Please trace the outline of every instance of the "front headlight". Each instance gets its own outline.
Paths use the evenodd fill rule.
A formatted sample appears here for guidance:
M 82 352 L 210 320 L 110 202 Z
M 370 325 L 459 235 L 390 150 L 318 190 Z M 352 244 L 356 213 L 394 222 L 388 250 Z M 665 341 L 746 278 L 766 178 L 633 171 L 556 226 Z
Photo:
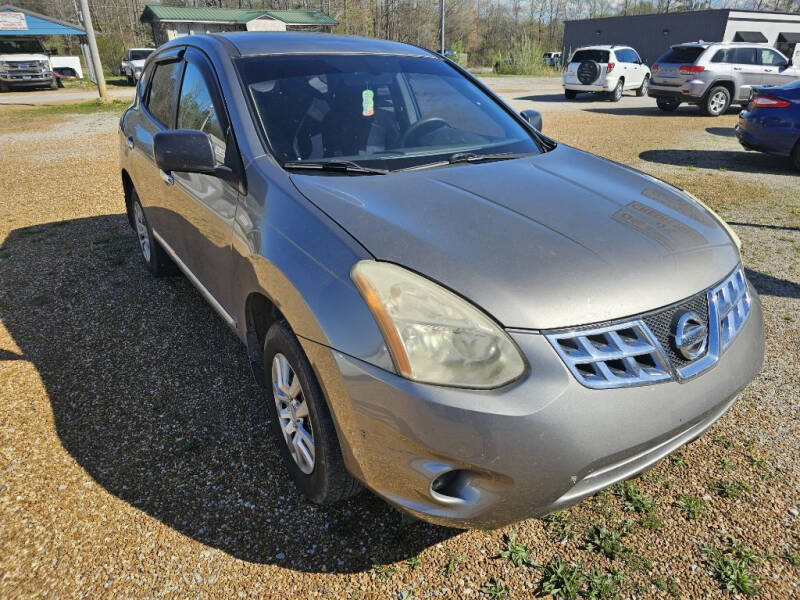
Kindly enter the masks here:
M 497 388 L 516 379 L 525 372 L 525 363 L 519 351 L 508 335 L 487 316 L 465 300 L 427 279 L 394 264 L 365 260 L 356 264 L 351 272 L 351 277 L 378 323 L 399 374 L 414 381 L 459 387 L 478 388 Z

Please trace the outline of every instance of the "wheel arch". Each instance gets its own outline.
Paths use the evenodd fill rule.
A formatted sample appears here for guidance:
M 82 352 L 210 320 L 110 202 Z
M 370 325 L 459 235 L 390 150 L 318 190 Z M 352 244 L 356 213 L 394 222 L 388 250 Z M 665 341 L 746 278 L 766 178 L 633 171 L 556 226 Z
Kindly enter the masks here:
M 266 387 L 266 375 L 263 364 L 263 349 L 268 330 L 274 323 L 282 320 L 291 326 L 286 318 L 269 296 L 261 291 L 254 291 L 249 294 L 245 301 L 244 315 L 245 321 L 245 341 L 252 372 L 257 383 L 262 387 Z
M 731 100 L 732 104 L 736 98 L 735 93 L 735 84 L 732 80 L 726 79 L 717 79 L 712 82 L 708 87 L 704 95 L 704 100 L 707 99 L 712 89 L 720 86 L 724 87 L 728 90 Z
M 132 201 L 132 195 L 135 188 L 132 179 L 126 169 L 121 169 L 121 178 L 124 194 L 124 198 L 127 218 L 130 226 L 134 228 L 131 203 Z

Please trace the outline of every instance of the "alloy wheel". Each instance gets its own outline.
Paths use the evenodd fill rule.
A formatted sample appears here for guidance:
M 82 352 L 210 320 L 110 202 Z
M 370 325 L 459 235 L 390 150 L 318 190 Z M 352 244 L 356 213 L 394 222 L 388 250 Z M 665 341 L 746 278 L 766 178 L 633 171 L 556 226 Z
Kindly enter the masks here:
M 286 357 L 280 353 L 276 353 L 272 362 L 272 389 L 280 426 L 286 444 L 294 461 L 303 473 L 309 474 L 313 471 L 315 462 L 315 454 L 314 437 L 307 404 L 299 378 Z
M 645 77 L 642 84 L 641 89 L 641 95 L 646 97 L 649 86 L 649 78 Z
M 709 108 L 711 113 L 716 115 L 721 113 L 725 109 L 727 102 L 727 96 L 725 92 L 720 90 L 720 91 L 715 92 L 709 101 Z
M 142 208 L 138 202 L 133 202 L 134 218 L 138 238 L 142 254 L 146 262 L 150 264 L 151 256 L 150 239 Z

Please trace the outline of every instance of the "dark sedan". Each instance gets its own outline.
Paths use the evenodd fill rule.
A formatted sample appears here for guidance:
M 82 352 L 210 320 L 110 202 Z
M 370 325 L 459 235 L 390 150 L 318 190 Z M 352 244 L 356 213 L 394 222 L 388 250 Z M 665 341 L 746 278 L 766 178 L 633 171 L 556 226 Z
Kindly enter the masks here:
M 794 166 L 800 170 L 800 80 L 780 87 L 756 87 L 750 102 L 746 109 L 740 113 L 739 120 L 735 130 L 740 143 L 745 149 L 759 151 L 774 155 L 791 157 Z

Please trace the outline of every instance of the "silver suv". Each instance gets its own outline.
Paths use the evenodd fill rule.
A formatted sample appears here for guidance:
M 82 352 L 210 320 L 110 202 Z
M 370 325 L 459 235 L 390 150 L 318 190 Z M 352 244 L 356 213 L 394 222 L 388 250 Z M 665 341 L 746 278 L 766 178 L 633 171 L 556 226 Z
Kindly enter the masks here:
M 703 113 L 712 116 L 723 114 L 731 104 L 747 104 L 753 87 L 767 85 L 779 86 L 800 78 L 800 69 L 781 53 L 767 45 L 735 42 L 719 43 L 698 42 L 675 45 L 651 67 L 652 76 L 648 95 L 656 98 L 658 107 L 665 111 L 674 111 L 683 102 L 698 105 Z

